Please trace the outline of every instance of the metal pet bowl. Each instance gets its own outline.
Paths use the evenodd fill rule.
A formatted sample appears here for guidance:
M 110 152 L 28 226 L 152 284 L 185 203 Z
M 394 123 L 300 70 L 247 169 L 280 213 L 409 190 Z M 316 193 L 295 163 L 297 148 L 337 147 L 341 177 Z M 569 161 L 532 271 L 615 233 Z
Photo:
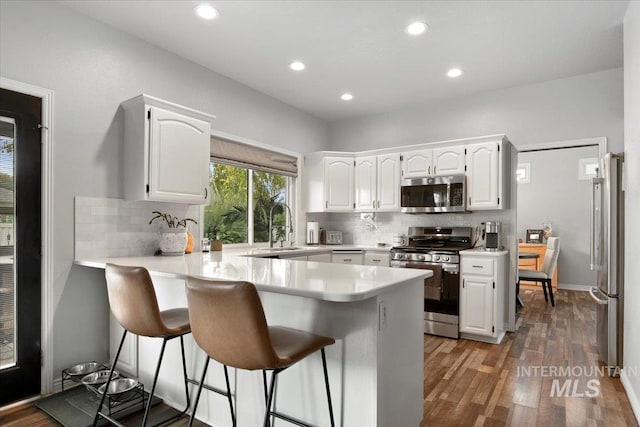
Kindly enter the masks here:
M 108 368 L 107 370 L 100 370 L 89 374 L 84 376 L 81 381 L 85 385 L 94 385 L 101 384 L 106 382 L 109 376 L 109 372 Z M 117 371 L 113 371 L 112 380 L 119 378 L 119 373 Z
M 126 393 L 136 388 L 139 383 L 136 379 L 128 378 L 121 378 L 110 382 L 107 391 L 107 395 L 115 397 L 121 396 Z M 100 394 L 104 393 L 106 385 L 107 384 L 103 384 L 98 390 Z
M 99 368 L 103 366 L 99 363 L 94 361 L 95 362 L 88 362 L 75 365 L 67 369 L 69 375 L 74 376 L 80 376 L 80 375 L 84 376 L 88 374 L 92 373 L 99 369 Z

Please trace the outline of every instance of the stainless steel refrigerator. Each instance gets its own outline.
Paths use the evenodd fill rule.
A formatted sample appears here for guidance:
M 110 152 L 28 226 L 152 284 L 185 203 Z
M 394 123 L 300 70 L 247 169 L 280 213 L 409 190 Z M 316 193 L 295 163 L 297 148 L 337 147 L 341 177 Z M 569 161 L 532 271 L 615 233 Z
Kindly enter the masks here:
M 597 271 L 597 287 L 591 287 L 590 294 L 597 303 L 596 339 L 601 360 L 610 368 L 609 374 L 616 375 L 622 367 L 623 347 L 623 310 L 624 288 L 624 194 L 622 187 L 623 154 L 607 153 L 602 160 L 597 177 L 593 179 L 593 189 L 591 221 L 591 269 Z

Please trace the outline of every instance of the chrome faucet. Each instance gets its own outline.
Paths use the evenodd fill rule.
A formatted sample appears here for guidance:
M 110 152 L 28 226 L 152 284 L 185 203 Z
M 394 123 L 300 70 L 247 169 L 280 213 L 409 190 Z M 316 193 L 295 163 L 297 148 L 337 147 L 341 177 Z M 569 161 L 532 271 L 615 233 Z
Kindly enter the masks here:
M 273 223 L 273 211 L 278 205 L 282 205 L 288 211 L 289 225 L 289 234 L 294 232 L 293 226 L 292 213 L 290 207 L 285 203 L 280 203 L 278 202 L 271 207 L 269 214 L 269 226 L 268 230 L 269 238 L 269 248 L 273 248 L 274 241 L 272 237 Z M 290 243 L 293 245 L 293 242 Z M 286 228 L 286 224 L 284 227 Z M 282 241 L 281 244 L 282 247 Z

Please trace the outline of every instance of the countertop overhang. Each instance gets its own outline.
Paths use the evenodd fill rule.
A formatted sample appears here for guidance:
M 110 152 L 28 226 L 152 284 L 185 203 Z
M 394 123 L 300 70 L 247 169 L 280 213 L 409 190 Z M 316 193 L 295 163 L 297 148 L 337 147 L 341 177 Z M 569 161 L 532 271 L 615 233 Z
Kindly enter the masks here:
M 233 249 L 229 251 L 189 254 L 182 256 L 160 256 L 120 257 L 96 259 L 75 259 L 75 265 L 104 269 L 107 263 L 122 265 L 145 267 L 153 275 L 170 278 L 185 279 L 190 276 L 214 280 L 237 281 L 246 281 L 254 283 L 259 291 L 279 293 L 313 298 L 327 301 L 338 302 L 360 301 L 390 291 L 393 287 L 407 285 L 419 279 L 430 277 L 433 273 L 428 270 L 421 270 L 360 265 L 350 265 L 256 257 L 250 249 L 244 250 Z

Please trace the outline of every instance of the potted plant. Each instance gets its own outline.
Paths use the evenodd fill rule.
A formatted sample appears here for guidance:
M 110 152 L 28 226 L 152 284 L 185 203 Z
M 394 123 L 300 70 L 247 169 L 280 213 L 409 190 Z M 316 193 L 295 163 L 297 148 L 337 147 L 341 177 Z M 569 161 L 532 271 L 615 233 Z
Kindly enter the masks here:
M 222 251 L 222 246 L 221 233 L 219 227 L 214 224 L 208 227 L 207 233 L 207 237 L 209 237 L 211 244 L 211 251 Z
M 154 217 L 148 222 L 150 224 L 157 220 L 163 221 L 160 237 L 159 247 L 162 255 L 172 256 L 183 255 L 189 241 L 188 237 L 187 222 L 198 223 L 194 219 L 188 218 L 180 219 L 169 214 L 157 211 L 153 211 Z

